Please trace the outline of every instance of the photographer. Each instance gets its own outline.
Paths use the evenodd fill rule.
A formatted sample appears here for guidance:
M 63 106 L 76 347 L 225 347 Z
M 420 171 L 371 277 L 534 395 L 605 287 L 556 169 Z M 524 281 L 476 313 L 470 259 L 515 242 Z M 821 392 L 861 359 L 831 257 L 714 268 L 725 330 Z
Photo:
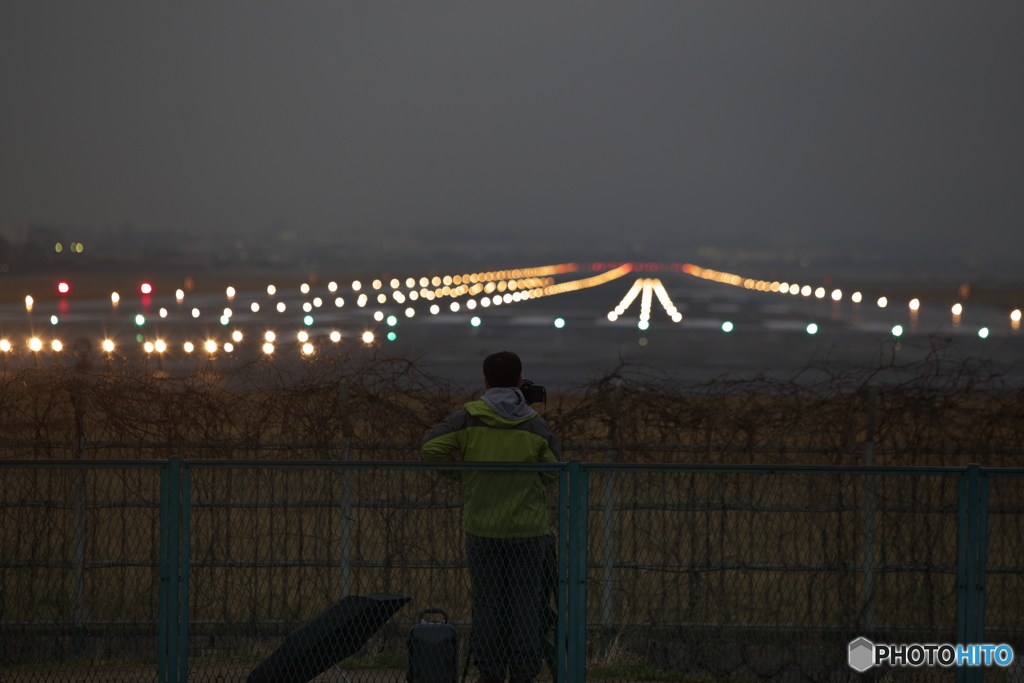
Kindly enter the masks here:
M 467 561 L 471 580 L 473 635 L 471 646 L 484 683 L 504 682 L 507 672 L 510 683 L 529 683 L 541 672 L 541 642 L 553 539 L 550 531 L 544 485 L 557 480 L 555 472 L 461 471 Z M 560 459 L 559 447 L 546 422 L 529 405 L 523 393 L 522 365 L 518 355 L 504 350 L 486 357 L 483 366 L 486 391 L 480 400 L 467 403 L 434 428 L 423 440 L 423 450 L 428 460 L 449 461 L 457 450 L 464 462 L 486 462 L 525 463 L 554 462 Z

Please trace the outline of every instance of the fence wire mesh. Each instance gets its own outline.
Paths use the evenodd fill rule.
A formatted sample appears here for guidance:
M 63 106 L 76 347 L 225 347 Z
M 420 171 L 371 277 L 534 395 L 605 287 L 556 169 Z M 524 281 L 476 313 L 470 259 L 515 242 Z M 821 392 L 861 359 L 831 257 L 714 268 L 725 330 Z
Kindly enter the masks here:
M 533 640 L 539 649 L 540 629 L 554 626 L 542 620 L 551 602 L 548 570 L 553 571 L 553 538 L 467 538 L 459 483 L 451 477 L 488 475 L 506 481 L 514 477 L 539 479 L 539 472 L 469 472 L 393 468 L 375 469 L 322 469 L 314 467 L 260 467 L 190 466 L 192 477 L 189 655 L 190 681 L 242 679 L 275 651 L 302 622 L 347 595 L 391 594 L 412 600 L 338 667 L 333 667 L 316 680 L 404 680 L 412 662 L 411 629 L 430 630 L 428 640 L 447 632 L 458 641 L 460 677 L 471 655 L 473 681 L 494 657 L 503 658 L 509 642 Z M 548 487 L 547 500 L 540 509 L 545 526 L 557 530 L 558 485 Z M 494 513 L 503 520 L 516 513 L 517 499 L 495 500 Z M 451 628 L 418 625 L 422 611 L 437 609 L 445 615 L 423 615 L 426 622 L 447 621 Z M 488 608 L 502 616 L 512 609 L 523 618 L 488 621 Z M 426 649 L 427 665 L 440 667 L 438 648 Z M 532 633 L 512 630 L 513 624 Z
M 161 492 L 159 467 L 4 467 L 0 497 L 0 679 L 6 681 L 103 680 L 129 680 L 140 675 L 152 678 L 157 656 L 159 597 Z
M 626 681 L 695 678 L 754 681 L 824 681 L 848 678 L 847 643 L 861 635 L 883 642 L 954 642 L 957 605 L 958 478 L 954 476 L 934 476 L 653 471 L 643 472 L 619 468 L 592 471 L 589 478 L 587 677 Z
M 988 476 L 988 484 L 985 583 L 985 637 L 987 642 L 1010 644 L 1017 654 L 1018 660 L 1024 656 L 1024 472 L 1017 471 L 1016 476 Z M 1018 662 L 1009 679 L 1011 683 L 1024 683 L 1024 667 Z

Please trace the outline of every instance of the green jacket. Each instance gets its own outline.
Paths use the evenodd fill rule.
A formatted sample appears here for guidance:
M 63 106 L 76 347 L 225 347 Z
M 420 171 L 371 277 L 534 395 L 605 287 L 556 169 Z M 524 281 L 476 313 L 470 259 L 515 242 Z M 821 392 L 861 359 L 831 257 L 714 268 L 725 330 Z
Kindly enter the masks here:
M 510 462 L 529 463 L 556 462 L 561 458 L 557 443 L 546 422 L 535 412 L 522 419 L 510 419 L 499 414 L 482 400 L 467 403 L 434 428 L 424 439 L 422 447 L 427 459 L 433 461 L 452 461 L 452 451 L 460 451 L 462 462 Z M 454 472 L 461 481 L 464 503 L 463 511 L 465 530 L 472 535 L 494 538 L 514 538 L 544 536 L 550 533 L 546 496 L 543 485 L 557 480 L 557 472 L 470 471 Z

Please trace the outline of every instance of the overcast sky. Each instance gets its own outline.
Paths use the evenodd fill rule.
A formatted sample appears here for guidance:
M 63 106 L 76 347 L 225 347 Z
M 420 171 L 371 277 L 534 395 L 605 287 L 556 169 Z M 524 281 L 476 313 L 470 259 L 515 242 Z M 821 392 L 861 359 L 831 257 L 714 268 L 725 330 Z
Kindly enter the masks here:
M 566 243 L 596 235 L 711 244 L 720 241 L 816 246 L 847 242 L 857 236 L 880 245 L 922 239 L 1001 249 L 1024 241 L 1024 2 L 923 2 L 546 2 L 48 2 L 4 0 L 0 13 L 0 220 L 95 226 L 130 221 L 140 226 L 240 230 L 283 223 L 305 237 L 504 231 Z

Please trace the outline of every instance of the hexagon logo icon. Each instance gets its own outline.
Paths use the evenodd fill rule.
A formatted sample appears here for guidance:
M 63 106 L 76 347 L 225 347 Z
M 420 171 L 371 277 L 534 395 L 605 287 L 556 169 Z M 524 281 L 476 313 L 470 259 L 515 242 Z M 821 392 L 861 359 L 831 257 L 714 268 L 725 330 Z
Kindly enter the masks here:
M 857 672 L 862 673 L 872 667 L 874 663 L 874 644 L 862 636 L 849 643 L 848 658 L 849 666 Z

